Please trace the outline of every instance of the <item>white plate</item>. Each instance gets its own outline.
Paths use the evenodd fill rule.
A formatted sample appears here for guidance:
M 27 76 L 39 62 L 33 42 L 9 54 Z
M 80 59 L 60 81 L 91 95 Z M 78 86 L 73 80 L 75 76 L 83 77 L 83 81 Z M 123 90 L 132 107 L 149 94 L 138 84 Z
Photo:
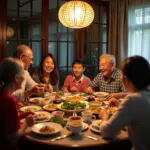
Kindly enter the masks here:
M 87 128 L 88 130 L 89 125 L 88 124 L 83 122 L 82 125 L 83 123 L 82 131 L 86 130 Z M 69 129 L 69 125 L 67 123 L 66 128 Z
M 72 102 L 73 101 L 83 101 L 87 99 L 86 97 L 78 95 L 74 95 L 70 96 L 66 96 L 62 97 L 63 100 Z
M 81 103 L 85 103 L 86 105 L 87 106 L 83 109 L 79 110 L 70 110 L 62 109 L 61 107 L 63 103 L 57 105 L 57 108 L 63 111 L 68 112 L 80 112 L 85 110 L 89 108 L 89 106 L 88 102 L 84 101 L 80 101 Z M 70 103 L 71 103 L 71 102 L 70 101 Z
M 44 98 L 40 97 L 34 97 L 36 98 L 31 98 L 28 100 L 32 103 L 40 105 L 45 105 L 50 103 L 51 99 L 51 97 Z
M 39 112 L 35 112 L 36 117 L 35 118 L 36 122 L 45 122 L 50 120 L 52 116 L 49 112 L 43 111 L 37 111 Z
M 55 96 L 56 94 L 56 92 L 52 92 L 51 94 L 50 92 L 50 95 Z
M 90 126 L 89 128 L 91 128 L 89 129 L 95 132 L 100 133 L 100 126 L 98 125 L 101 121 L 102 123 L 102 120 L 94 120 Z
M 34 112 L 38 111 L 42 109 L 40 106 L 36 106 L 33 105 L 29 106 L 25 106 L 21 108 L 20 107 L 20 111 L 25 112 L 29 112 L 27 111 Z
M 69 96 L 72 94 L 68 92 L 65 92 L 64 95 L 64 97 Z
M 51 135 L 62 131 L 62 129 L 63 129 L 61 125 L 57 123 L 47 122 L 43 123 L 40 123 L 33 125 L 32 130 L 34 132 L 41 135 Z M 45 126 L 47 126 L 54 129 L 56 131 L 52 132 L 40 132 L 40 129 L 44 127 Z
M 49 105 L 45 105 L 44 104 L 43 109 L 49 111 L 53 111 L 57 110 L 57 104 L 47 104 Z
M 98 97 L 105 97 L 110 94 L 106 92 L 94 92 L 94 95 Z
M 39 103 L 45 98 L 39 97 L 34 97 L 36 98 L 31 98 L 30 97 L 29 102 L 34 103 Z

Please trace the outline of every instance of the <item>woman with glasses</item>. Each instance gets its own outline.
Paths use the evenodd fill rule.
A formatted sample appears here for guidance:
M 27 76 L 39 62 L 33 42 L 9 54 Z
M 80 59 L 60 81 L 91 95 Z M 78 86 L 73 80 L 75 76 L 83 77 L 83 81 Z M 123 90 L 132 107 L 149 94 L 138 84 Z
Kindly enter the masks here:
M 17 102 L 16 98 L 12 96 L 12 93 L 17 90 L 21 88 L 21 85 L 24 79 L 24 64 L 20 61 L 14 58 L 7 58 L 3 60 L 0 65 L 0 149 L 3 150 L 15 150 L 16 148 L 17 142 L 19 139 L 24 133 L 26 128 L 29 126 L 33 125 L 34 121 L 32 116 L 28 116 L 20 128 L 20 121 L 18 115 L 18 109 Z
M 121 102 L 117 111 L 112 115 L 110 119 L 108 114 L 106 110 L 102 110 L 99 116 L 103 119 L 103 123 L 101 125 L 101 134 L 103 138 L 114 138 L 118 131 L 122 129 L 126 126 L 127 126 L 129 135 L 133 143 L 135 150 L 150 150 L 150 141 L 149 143 L 150 135 L 150 130 L 149 132 L 150 124 L 150 90 L 149 92 L 148 87 L 150 84 L 150 66 L 147 60 L 140 56 L 135 56 L 127 58 L 121 63 L 122 76 L 121 78 L 127 91 L 131 94 L 127 96 L 124 101 Z

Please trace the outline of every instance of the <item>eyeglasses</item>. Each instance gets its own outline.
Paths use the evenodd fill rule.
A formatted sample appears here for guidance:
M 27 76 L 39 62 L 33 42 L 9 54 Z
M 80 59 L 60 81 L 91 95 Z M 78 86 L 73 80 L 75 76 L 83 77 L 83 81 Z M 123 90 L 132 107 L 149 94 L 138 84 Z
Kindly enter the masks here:
M 30 61 L 33 61 L 33 57 L 30 57 L 24 54 L 23 56 L 27 57 Z

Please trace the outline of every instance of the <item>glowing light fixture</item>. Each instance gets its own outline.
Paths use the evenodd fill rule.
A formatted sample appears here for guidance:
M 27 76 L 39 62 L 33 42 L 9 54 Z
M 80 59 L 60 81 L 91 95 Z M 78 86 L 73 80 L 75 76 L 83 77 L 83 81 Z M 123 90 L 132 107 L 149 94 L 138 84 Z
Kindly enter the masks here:
M 8 38 L 11 38 L 14 34 L 14 29 L 12 27 L 8 26 L 7 29 L 6 34 Z
M 58 13 L 58 17 L 61 23 L 65 26 L 69 28 L 82 28 L 86 27 L 90 25 L 94 19 L 94 11 L 92 7 L 87 3 L 82 1 L 74 0 L 72 1 L 70 1 L 63 4 L 60 8 Z

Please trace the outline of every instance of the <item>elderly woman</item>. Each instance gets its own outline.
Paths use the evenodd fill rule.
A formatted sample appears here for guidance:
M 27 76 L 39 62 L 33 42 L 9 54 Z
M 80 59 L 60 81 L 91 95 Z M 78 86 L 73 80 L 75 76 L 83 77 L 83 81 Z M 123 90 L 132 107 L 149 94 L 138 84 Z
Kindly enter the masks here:
M 38 73 L 34 73 L 32 76 L 33 79 L 38 83 L 43 83 L 47 85 L 51 85 L 53 89 L 53 91 L 57 91 L 58 89 L 58 84 L 59 76 L 57 67 L 56 62 L 52 54 L 48 54 L 48 56 L 44 57 L 41 62 L 40 65 L 40 71 Z
M 17 101 L 16 100 L 12 95 L 13 92 L 21 88 L 22 81 L 24 80 L 24 66 L 22 62 L 14 58 L 7 58 L 3 60 L 0 65 L 0 149 L 3 150 L 15 150 L 18 139 L 24 134 L 26 128 L 34 123 L 32 116 L 28 116 L 25 121 L 23 125 L 20 128 L 20 123 L 18 115 Z
M 108 114 L 106 110 L 102 110 L 100 114 L 100 115 L 103 120 L 103 122 L 101 126 L 101 133 L 103 138 L 114 138 L 118 131 L 127 126 L 128 128 L 129 135 L 132 141 L 135 148 L 135 150 L 149 150 L 150 148 L 150 141 L 149 143 L 150 135 L 150 130 L 149 132 L 150 124 L 150 92 L 148 91 L 148 87 L 150 83 L 150 67 L 148 62 L 143 57 L 139 56 L 135 56 L 127 58 L 122 62 L 121 66 L 122 74 L 122 80 L 127 91 L 131 93 L 120 105 L 119 108 L 114 115 L 113 114 L 109 120 Z

